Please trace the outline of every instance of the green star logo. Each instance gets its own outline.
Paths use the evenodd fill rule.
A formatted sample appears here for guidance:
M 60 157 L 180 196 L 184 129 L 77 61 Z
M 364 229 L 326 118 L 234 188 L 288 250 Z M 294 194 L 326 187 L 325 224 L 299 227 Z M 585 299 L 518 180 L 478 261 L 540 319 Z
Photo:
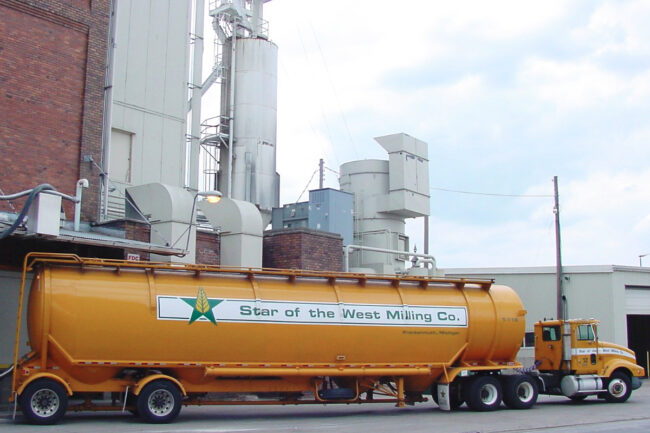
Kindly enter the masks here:
M 193 310 L 189 322 L 191 324 L 200 318 L 204 317 L 217 326 L 217 323 L 212 309 L 223 301 L 220 300 L 209 299 L 202 288 L 200 286 L 196 298 L 181 298 L 184 302 L 193 307 Z

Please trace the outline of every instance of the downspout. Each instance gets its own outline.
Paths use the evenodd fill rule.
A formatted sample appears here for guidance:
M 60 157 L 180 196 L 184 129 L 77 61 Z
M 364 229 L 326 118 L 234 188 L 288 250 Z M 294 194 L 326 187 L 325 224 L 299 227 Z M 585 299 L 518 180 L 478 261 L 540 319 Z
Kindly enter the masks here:
M 105 77 L 104 96 L 103 129 L 102 144 L 103 144 L 101 165 L 103 172 L 101 175 L 101 187 L 99 193 L 99 210 L 100 220 L 104 221 L 108 219 L 109 170 L 111 133 L 112 121 L 113 87 L 114 57 L 116 28 L 117 24 L 117 14 L 118 0 L 111 1 L 111 9 L 109 29 L 109 37 L 107 51 L 106 73 Z

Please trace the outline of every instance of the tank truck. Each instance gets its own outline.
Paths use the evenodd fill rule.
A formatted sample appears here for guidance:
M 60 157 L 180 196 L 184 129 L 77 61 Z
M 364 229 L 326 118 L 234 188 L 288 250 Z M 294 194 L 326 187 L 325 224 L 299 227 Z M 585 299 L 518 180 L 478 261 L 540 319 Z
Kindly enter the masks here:
M 534 406 L 539 392 L 564 395 L 577 400 L 594 394 L 611 402 L 626 402 L 644 372 L 629 349 L 598 340 L 596 320 L 545 321 L 535 324 L 536 369 L 523 369 L 516 357 L 524 337 L 526 312 L 515 290 L 486 280 L 265 269 L 231 269 L 209 266 L 83 258 L 68 254 L 29 253 L 25 259 L 20 297 L 22 303 L 26 274 L 34 273 L 26 311 L 30 351 L 18 360 L 22 304 L 18 310 L 11 398 L 31 424 L 54 424 L 69 410 L 129 410 L 152 424 L 169 422 L 177 417 L 182 405 L 393 403 L 400 407 L 433 399 L 445 411 L 464 405 L 479 411 L 495 410 L 503 402 L 508 408 L 525 409 Z

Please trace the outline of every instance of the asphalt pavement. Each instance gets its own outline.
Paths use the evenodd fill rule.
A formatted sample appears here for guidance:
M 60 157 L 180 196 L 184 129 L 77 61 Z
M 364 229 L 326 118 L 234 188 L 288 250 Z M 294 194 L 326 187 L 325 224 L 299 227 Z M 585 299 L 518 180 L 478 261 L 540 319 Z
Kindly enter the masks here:
M 511 410 L 504 407 L 494 412 L 480 413 L 471 411 L 464 406 L 458 410 L 450 413 L 443 412 L 431 401 L 397 409 L 393 404 L 276 406 L 240 406 L 184 407 L 174 423 L 165 425 L 145 424 L 129 413 L 111 412 L 90 412 L 68 413 L 60 423 L 54 426 L 41 427 L 27 424 L 19 412 L 15 421 L 11 419 L 11 413 L 0 412 L 0 433 L 27 432 L 64 432 L 68 433 L 123 432 L 155 433 L 162 432 L 212 433 L 247 432 L 307 432 L 330 433 L 349 432 L 396 433 L 426 432 L 445 433 L 535 433 L 545 432 L 558 433 L 642 433 L 650 432 L 650 381 L 645 380 L 642 388 L 634 392 L 628 402 L 621 404 L 607 403 L 592 396 L 579 404 L 563 397 L 552 397 L 541 395 L 536 406 L 528 410 Z

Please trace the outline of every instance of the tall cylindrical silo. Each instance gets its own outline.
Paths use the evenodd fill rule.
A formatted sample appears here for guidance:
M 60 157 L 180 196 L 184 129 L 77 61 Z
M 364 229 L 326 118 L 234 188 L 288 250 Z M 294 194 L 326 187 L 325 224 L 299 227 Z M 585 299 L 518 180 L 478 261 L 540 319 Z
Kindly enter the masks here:
M 271 209 L 279 205 L 278 191 L 279 187 L 276 171 L 277 89 L 277 46 L 264 38 L 242 38 L 236 40 L 234 84 L 234 117 L 232 169 L 228 170 L 230 158 L 228 152 L 221 158 L 222 164 L 220 171 L 219 184 L 222 190 L 227 189 L 228 182 L 231 181 L 231 198 L 251 202 L 258 206 L 262 213 L 265 226 L 270 221 Z M 232 75 L 228 72 L 228 80 L 222 81 L 222 94 L 221 113 L 229 113 L 231 100 L 230 95 Z M 230 70 L 232 44 L 229 40 L 224 47 L 224 63 L 228 71 Z M 232 178 L 227 178 L 229 172 Z

